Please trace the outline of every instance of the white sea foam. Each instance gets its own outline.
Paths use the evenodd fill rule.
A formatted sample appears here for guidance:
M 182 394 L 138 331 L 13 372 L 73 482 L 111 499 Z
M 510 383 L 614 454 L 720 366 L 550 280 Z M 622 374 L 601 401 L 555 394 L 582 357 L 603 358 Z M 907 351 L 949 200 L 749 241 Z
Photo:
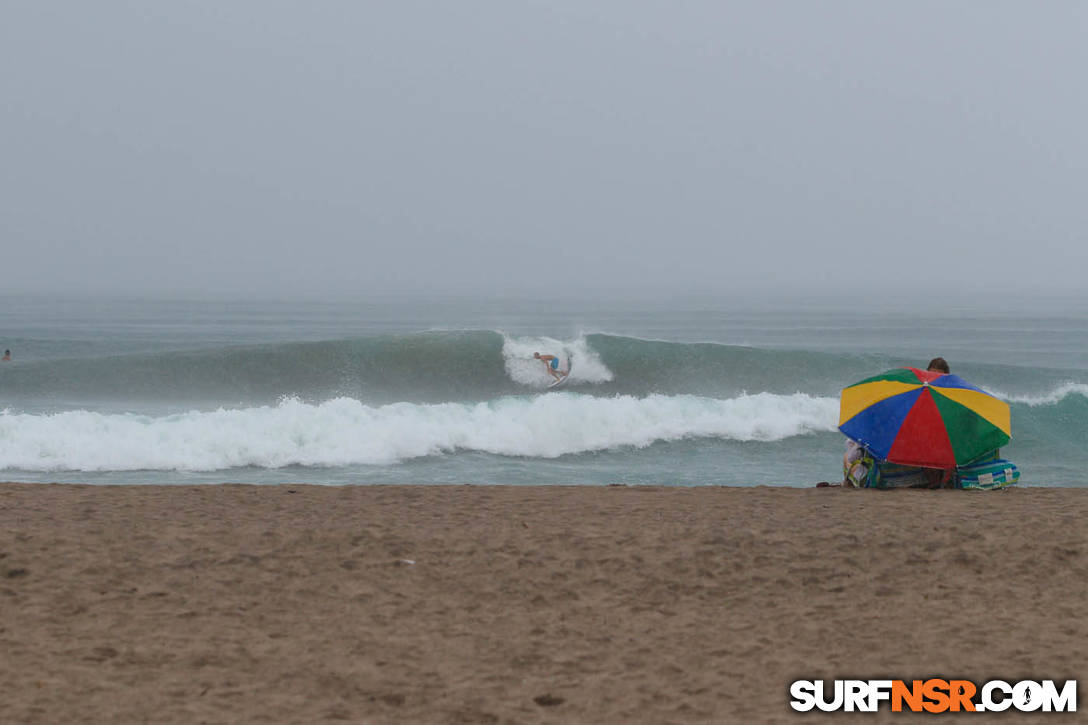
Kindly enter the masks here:
M 541 362 L 533 357 L 534 352 L 561 356 L 561 367 L 565 368 L 573 357 L 569 384 L 610 382 L 613 378 L 613 374 L 590 347 L 584 337 L 565 341 L 547 337 L 512 337 L 505 334 L 502 353 L 507 374 L 515 383 L 541 389 L 554 380 Z
M 529 397 L 511 397 L 478 404 L 392 404 L 373 408 L 351 398 L 339 398 L 315 405 L 288 398 L 276 406 L 185 413 L 161 417 L 76 411 L 45 415 L 0 412 L 0 470 L 56 471 L 217 470 L 248 466 L 274 468 L 295 465 L 332 467 L 356 464 L 390 464 L 408 459 L 466 450 L 504 455 L 547 458 L 625 446 L 644 447 L 658 441 L 671 441 L 690 437 L 774 441 L 812 432 L 834 430 L 839 402 L 832 398 L 764 393 L 721 399 L 691 396 L 595 397 L 570 392 Z
M 1071 382 L 1067 382 L 1060 385 L 1053 390 L 1045 393 L 1034 395 L 1012 395 L 994 390 L 990 390 L 995 396 L 1010 403 L 1022 403 L 1033 407 L 1056 404 L 1071 396 L 1079 396 L 1088 398 L 1088 384 Z

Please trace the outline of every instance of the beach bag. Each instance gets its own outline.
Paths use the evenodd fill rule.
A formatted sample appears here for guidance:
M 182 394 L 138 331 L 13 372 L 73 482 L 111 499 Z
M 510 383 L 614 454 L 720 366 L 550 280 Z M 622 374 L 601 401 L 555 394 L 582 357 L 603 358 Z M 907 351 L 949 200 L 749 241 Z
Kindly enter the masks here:
M 993 457 L 988 460 L 975 462 L 959 468 L 956 477 L 956 488 L 990 490 L 1003 488 L 1015 484 L 1019 481 L 1020 475 L 1018 468 L 1015 464 L 1005 459 Z
M 855 459 L 844 464 L 844 482 L 858 488 L 868 487 L 868 480 L 874 464 L 874 459 L 868 451 L 862 448 Z

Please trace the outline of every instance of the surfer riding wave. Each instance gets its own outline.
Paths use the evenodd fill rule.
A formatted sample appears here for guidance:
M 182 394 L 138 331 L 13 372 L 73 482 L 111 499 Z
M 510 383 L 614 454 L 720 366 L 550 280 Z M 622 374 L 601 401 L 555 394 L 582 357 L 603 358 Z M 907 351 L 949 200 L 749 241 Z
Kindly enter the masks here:
M 545 365 L 545 367 L 549 374 L 558 382 L 564 379 L 568 373 L 559 370 L 559 357 L 551 354 L 542 354 L 539 352 L 534 352 L 534 358 L 542 361 Z

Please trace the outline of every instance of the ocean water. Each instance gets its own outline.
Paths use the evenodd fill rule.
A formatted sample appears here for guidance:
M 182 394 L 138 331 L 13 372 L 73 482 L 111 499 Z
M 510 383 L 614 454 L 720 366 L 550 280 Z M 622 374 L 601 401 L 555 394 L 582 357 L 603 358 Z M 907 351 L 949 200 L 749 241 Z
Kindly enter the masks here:
M 839 478 L 843 440 L 836 430 L 839 389 L 882 370 L 945 356 L 957 373 L 1010 402 L 1014 440 L 1002 452 L 1021 467 L 1024 485 L 1088 486 L 1088 301 L 1080 299 L 1011 300 L 995 292 L 994 299 L 930 301 L 924 310 L 907 301 L 762 300 L 620 301 L 421 299 L 388 298 L 337 302 L 200 301 L 10 298 L 0 299 L 0 347 L 12 349 L 13 361 L 0 364 L 0 480 L 103 483 L 309 482 L 326 484 L 437 483 L 512 484 L 809 485 Z M 549 379 L 534 350 L 573 358 L 572 378 L 560 390 L 546 390 Z

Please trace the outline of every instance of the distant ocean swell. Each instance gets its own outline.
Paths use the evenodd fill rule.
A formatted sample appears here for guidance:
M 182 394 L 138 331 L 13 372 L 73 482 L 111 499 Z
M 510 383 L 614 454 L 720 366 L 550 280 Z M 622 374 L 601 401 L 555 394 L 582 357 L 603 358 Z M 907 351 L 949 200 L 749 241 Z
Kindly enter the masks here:
M 693 396 L 597 397 L 573 393 L 503 398 L 486 403 L 394 404 L 373 407 L 345 397 L 315 405 L 287 398 L 275 406 L 187 413 L 159 417 L 72 411 L 43 416 L 0 412 L 0 468 L 32 471 L 221 470 L 240 467 L 278 468 L 293 465 L 331 467 L 359 464 L 392 464 L 409 459 L 465 451 L 543 458 L 698 437 L 738 440 L 778 441 L 809 433 L 834 430 L 838 401 L 799 394 L 785 396 L 764 393 L 721 400 Z
M 49 471 L 214 471 L 245 467 L 276 469 L 291 465 L 322 467 L 389 465 L 426 457 L 472 452 L 511 457 L 550 458 L 694 439 L 770 442 L 784 450 L 800 437 L 835 431 L 840 388 L 890 366 L 912 362 L 871 355 L 758 349 L 710 343 L 676 343 L 592 333 L 567 339 L 515 336 L 493 331 L 449 331 L 308 343 L 301 342 L 168 353 L 19 361 L 0 366 L 0 470 Z M 1088 434 L 1088 373 L 965 363 L 955 369 L 1012 405 L 1014 454 L 1042 461 L 1080 461 Z M 562 392 L 543 392 L 551 377 L 531 354 L 539 350 L 574 360 L 571 379 Z

